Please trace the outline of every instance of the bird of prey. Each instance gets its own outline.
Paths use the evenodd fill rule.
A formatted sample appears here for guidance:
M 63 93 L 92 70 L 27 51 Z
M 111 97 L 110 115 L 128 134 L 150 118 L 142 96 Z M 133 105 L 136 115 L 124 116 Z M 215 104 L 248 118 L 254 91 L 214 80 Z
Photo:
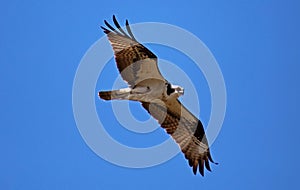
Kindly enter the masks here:
M 116 27 L 116 29 L 105 20 L 104 22 L 107 28 L 101 26 L 113 48 L 117 67 L 124 81 L 128 82 L 128 88 L 109 91 L 99 91 L 99 98 L 106 100 L 126 100 L 139 101 L 152 117 L 156 119 L 161 126 L 178 144 L 193 170 L 194 175 L 198 172 L 204 177 L 204 167 L 211 172 L 210 162 L 215 163 L 212 159 L 208 143 L 203 126 L 200 120 L 191 113 L 188 109 L 184 107 L 178 99 L 178 97 L 184 94 L 184 90 L 181 86 L 174 85 L 167 81 L 161 74 L 158 68 L 157 60 L 157 56 L 144 46 L 137 41 L 132 32 L 129 25 L 128 20 L 126 20 L 126 32 L 121 27 L 117 21 L 115 16 L 113 16 L 113 21 Z

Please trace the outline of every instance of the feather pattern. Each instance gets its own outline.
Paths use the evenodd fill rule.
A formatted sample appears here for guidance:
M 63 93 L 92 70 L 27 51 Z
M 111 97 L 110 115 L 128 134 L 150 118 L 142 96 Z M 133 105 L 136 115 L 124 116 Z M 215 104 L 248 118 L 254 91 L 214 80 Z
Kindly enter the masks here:
M 106 21 L 104 21 L 105 25 L 109 28 L 101 27 L 106 34 L 113 48 L 117 67 L 122 77 L 129 85 L 128 91 L 119 91 L 99 92 L 99 96 L 103 99 L 107 100 L 126 97 L 130 94 L 139 91 L 139 97 L 141 97 L 141 92 L 137 89 L 147 89 L 145 92 L 152 92 L 152 96 L 149 100 L 145 101 L 148 98 L 140 99 L 132 99 L 130 100 L 140 101 L 142 105 L 149 113 L 152 117 L 156 119 L 161 126 L 176 142 L 180 147 L 195 175 L 198 171 L 203 177 L 205 168 L 209 171 L 211 171 L 210 162 L 217 164 L 212 159 L 208 143 L 202 123 L 202 122 L 184 107 L 177 98 L 166 98 L 167 95 L 170 95 L 166 89 L 166 95 L 161 93 L 161 98 L 156 98 L 154 101 L 153 98 L 158 96 L 157 92 L 163 92 L 164 87 L 168 89 L 165 85 L 167 81 L 161 74 L 158 68 L 157 61 L 157 56 L 136 40 L 129 26 L 128 20 L 126 20 L 126 31 L 120 27 L 115 16 L 113 16 L 113 21 L 117 29 L 112 26 Z M 153 88 L 159 88 L 161 89 L 153 93 L 150 89 Z M 169 89 L 171 84 L 167 83 Z
M 140 82 L 146 79 L 153 78 L 164 80 L 164 79 L 160 72 L 158 68 L 156 55 L 155 55 L 143 45 L 136 41 L 130 29 L 128 21 L 126 21 L 126 28 L 129 35 L 122 29 L 114 16 L 113 15 L 113 19 L 115 26 L 116 24 L 117 30 L 113 27 L 106 21 L 104 21 L 105 25 L 109 28 L 101 27 L 107 35 L 110 42 L 113 48 L 118 69 L 122 77 L 130 86 L 134 86 Z
M 203 177 L 204 173 L 204 165 L 207 170 L 211 171 L 209 163 L 209 159 L 213 163 L 215 163 L 211 158 L 208 142 L 206 138 L 203 126 L 200 120 L 198 119 L 191 113 L 177 100 L 171 100 L 166 102 L 160 103 L 142 102 L 142 106 L 157 120 L 161 127 L 165 129 L 167 133 L 171 135 L 172 137 L 180 147 L 186 158 L 189 162 L 189 164 L 193 169 L 195 175 L 198 169 L 200 173 Z

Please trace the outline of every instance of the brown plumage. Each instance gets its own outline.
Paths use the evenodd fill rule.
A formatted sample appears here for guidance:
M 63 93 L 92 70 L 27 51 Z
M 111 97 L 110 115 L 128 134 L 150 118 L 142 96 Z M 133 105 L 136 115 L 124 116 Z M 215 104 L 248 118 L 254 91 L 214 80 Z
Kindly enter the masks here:
M 142 105 L 158 122 L 165 131 L 172 136 L 172 137 L 180 147 L 193 171 L 194 175 L 198 171 L 203 177 L 204 173 L 204 167 L 211 172 L 209 162 L 215 163 L 212 159 L 205 134 L 203 126 L 200 120 L 196 117 L 183 106 L 177 98 L 184 93 L 179 91 L 182 88 L 172 86 L 161 74 L 157 65 L 157 57 L 149 50 L 135 39 L 126 19 L 126 27 L 127 33 L 122 29 L 113 15 L 113 22 L 118 29 L 113 28 L 106 20 L 105 23 L 108 28 L 101 27 L 107 35 L 110 42 L 113 48 L 118 69 L 123 79 L 129 84 L 129 88 L 121 90 L 107 91 L 99 92 L 99 97 L 105 100 L 118 99 L 124 99 L 140 101 Z

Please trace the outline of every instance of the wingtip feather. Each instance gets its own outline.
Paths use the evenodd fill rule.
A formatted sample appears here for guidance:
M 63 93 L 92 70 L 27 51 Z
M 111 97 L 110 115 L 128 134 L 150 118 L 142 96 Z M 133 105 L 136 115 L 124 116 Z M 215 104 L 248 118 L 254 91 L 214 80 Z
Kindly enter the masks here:
M 209 151 L 208 150 L 208 154 L 207 154 L 209 161 L 210 161 L 216 165 L 220 164 L 219 163 L 214 161 L 213 160 Z
M 198 170 L 193 168 L 193 174 L 196 175 L 197 171 Z
M 205 162 L 205 166 L 207 170 L 211 172 L 211 170 L 208 159 L 206 159 Z
M 100 26 L 104 33 L 107 34 L 111 32 L 106 28 L 102 26 Z
M 195 176 L 197 172 L 197 170 L 198 162 L 196 160 L 193 165 L 193 172 Z
M 202 158 L 200 161 L 199 167 L 199 171 L 202 176 L 204 176 L 204 161 Z
M 126 19 L 125 23 L 127 31 L 128 31 L 128 33 L 133 40 L 137 41 L 133 34 L 129 25 L 129 21 Z

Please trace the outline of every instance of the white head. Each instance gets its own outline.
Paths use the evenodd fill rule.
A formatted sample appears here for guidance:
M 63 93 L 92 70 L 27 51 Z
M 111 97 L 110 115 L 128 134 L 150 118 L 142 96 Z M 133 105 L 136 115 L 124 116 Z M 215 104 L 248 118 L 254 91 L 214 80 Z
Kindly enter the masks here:
M 184 89 L 181 87 L 177 85 L 173 85 L 168 82 L 166 82 L 166 94 L 168 98 L 177 98 L 182 95 L 184 94 Z

